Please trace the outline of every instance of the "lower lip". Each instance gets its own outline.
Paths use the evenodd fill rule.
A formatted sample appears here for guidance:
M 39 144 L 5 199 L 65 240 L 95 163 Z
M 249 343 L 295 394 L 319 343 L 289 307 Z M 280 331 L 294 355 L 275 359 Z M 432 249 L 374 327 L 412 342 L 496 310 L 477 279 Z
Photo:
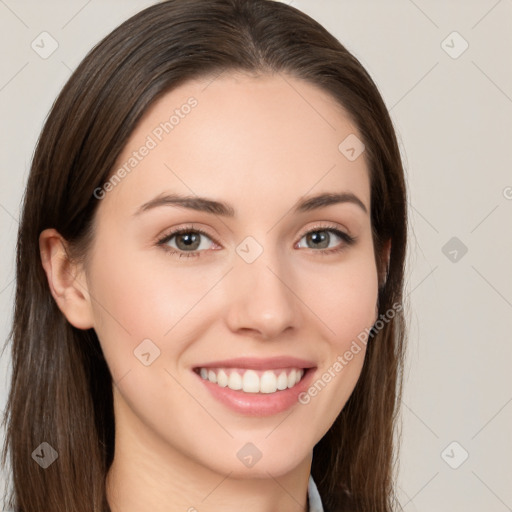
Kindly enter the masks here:
M 233 390 L 227 387 L 221 387 L 203 378 L 195 372 L 194 373 L 202 382 L 214 397 L 220 402 L 236 412 L 246 415 L 253 416 L 269 416 L 277 414 L 287 410 L 298 403 L 298 398 L 301 393 L 307 390 L 315 372 L 315 368 L 308 368 L 301 381 L 291 388 L 273 393 L 249 393 Z

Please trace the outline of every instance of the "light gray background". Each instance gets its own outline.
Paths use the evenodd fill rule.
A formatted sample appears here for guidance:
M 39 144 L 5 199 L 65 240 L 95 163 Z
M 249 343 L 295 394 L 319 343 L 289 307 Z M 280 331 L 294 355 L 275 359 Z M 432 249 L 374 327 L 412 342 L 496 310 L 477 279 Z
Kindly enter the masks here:
M 407 512 L 450 511 L 455 510 L 497 512 L 512 510 L 512 337 L 512 172 L 510 147 L 512 140 L 512 0 L 449 1 L 405 0 L 384 1 L 294 0 L 288 2 L 316 18 L 360 59 L 380 88 L 398 132 L 409 184 L 411 233 L 407 275 L 408 315 L 410 321 L 409 350 L 403 409 L 403 440 L 400 455 L 399 489 L 401 502 Z M 147 0 L 68 0 L 64 1 L 0 0 L 1 75 L 0 82 L 1 129 L 0 212 L 0 340 L 7 338 L 12 314 L 15 240 L 20 203 L 35 143 L 45 118 L 58 92 L 88 50 L 122 21 L 154 2 Z M 31 47 L 31 43 L 45 30 L 59 43 L 56 51 L 44 60 Z M 1 407 L 5 404 L 11 362 L 7 353 L 1 361 Z M 453 237 L 458 237 L 458 246 L 443 247 Z M 449 466 L 459 465 L 467 452 L 470 456 L 456 470 Z M 460 244 L 468 248 L 463 256 Z

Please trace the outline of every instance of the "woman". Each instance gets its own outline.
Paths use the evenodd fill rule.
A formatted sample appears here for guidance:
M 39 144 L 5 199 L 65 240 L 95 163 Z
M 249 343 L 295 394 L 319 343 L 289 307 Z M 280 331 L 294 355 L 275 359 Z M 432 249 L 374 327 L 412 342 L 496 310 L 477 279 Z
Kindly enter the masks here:
M 8 405 L 4 464 L 9 452 L 14 486 L 9 506 L 19 511 L 64 511 L 263 510 L 390 511 L 394 505 L 393 434 L 400 396 L 404 333 L 402 293 L 406 237 L 406 195 L 402 165 L 392 124 L 378 90 L 359 62 L 317 22 L 290 6 L 264 0 L 171 0 L 148 8 L 122 24 L 93 49 L 70 78 L 52 108 L 37 145 L 25 197 L 19 233 L 15 314 L 12 332 L 14 366 Z

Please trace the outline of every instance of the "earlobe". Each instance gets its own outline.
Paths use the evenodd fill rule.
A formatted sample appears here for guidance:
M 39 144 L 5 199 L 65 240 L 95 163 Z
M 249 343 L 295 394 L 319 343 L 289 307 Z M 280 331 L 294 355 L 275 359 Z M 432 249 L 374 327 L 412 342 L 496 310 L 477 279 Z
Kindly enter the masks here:
M 72 261 L 69 257 L 65 239 L 53 228 L 42 231 L 39 238 L 39 246 L 42 264 L 46 274 L 51 293 L 59 308 L 70 323 L 75 327 L 81 329 L 88 329 L 93 327 L 93 317 L 90 297 L 88 292 L 86 279 L 81 265 Z

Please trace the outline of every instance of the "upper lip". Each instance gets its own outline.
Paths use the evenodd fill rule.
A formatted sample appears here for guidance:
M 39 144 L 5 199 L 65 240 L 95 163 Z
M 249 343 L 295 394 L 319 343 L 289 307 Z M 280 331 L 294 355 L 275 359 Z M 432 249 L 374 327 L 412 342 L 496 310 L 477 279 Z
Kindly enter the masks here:
M 313 361 L 287 356 L 277 356 L 279 357 L 267 358 L 245 357 L 234 358 L 227 360 L 220 360 L 197 365 L 195 368 L 239 368 L 259 370 L 289 368 L 312 368 L 317 367 Z

